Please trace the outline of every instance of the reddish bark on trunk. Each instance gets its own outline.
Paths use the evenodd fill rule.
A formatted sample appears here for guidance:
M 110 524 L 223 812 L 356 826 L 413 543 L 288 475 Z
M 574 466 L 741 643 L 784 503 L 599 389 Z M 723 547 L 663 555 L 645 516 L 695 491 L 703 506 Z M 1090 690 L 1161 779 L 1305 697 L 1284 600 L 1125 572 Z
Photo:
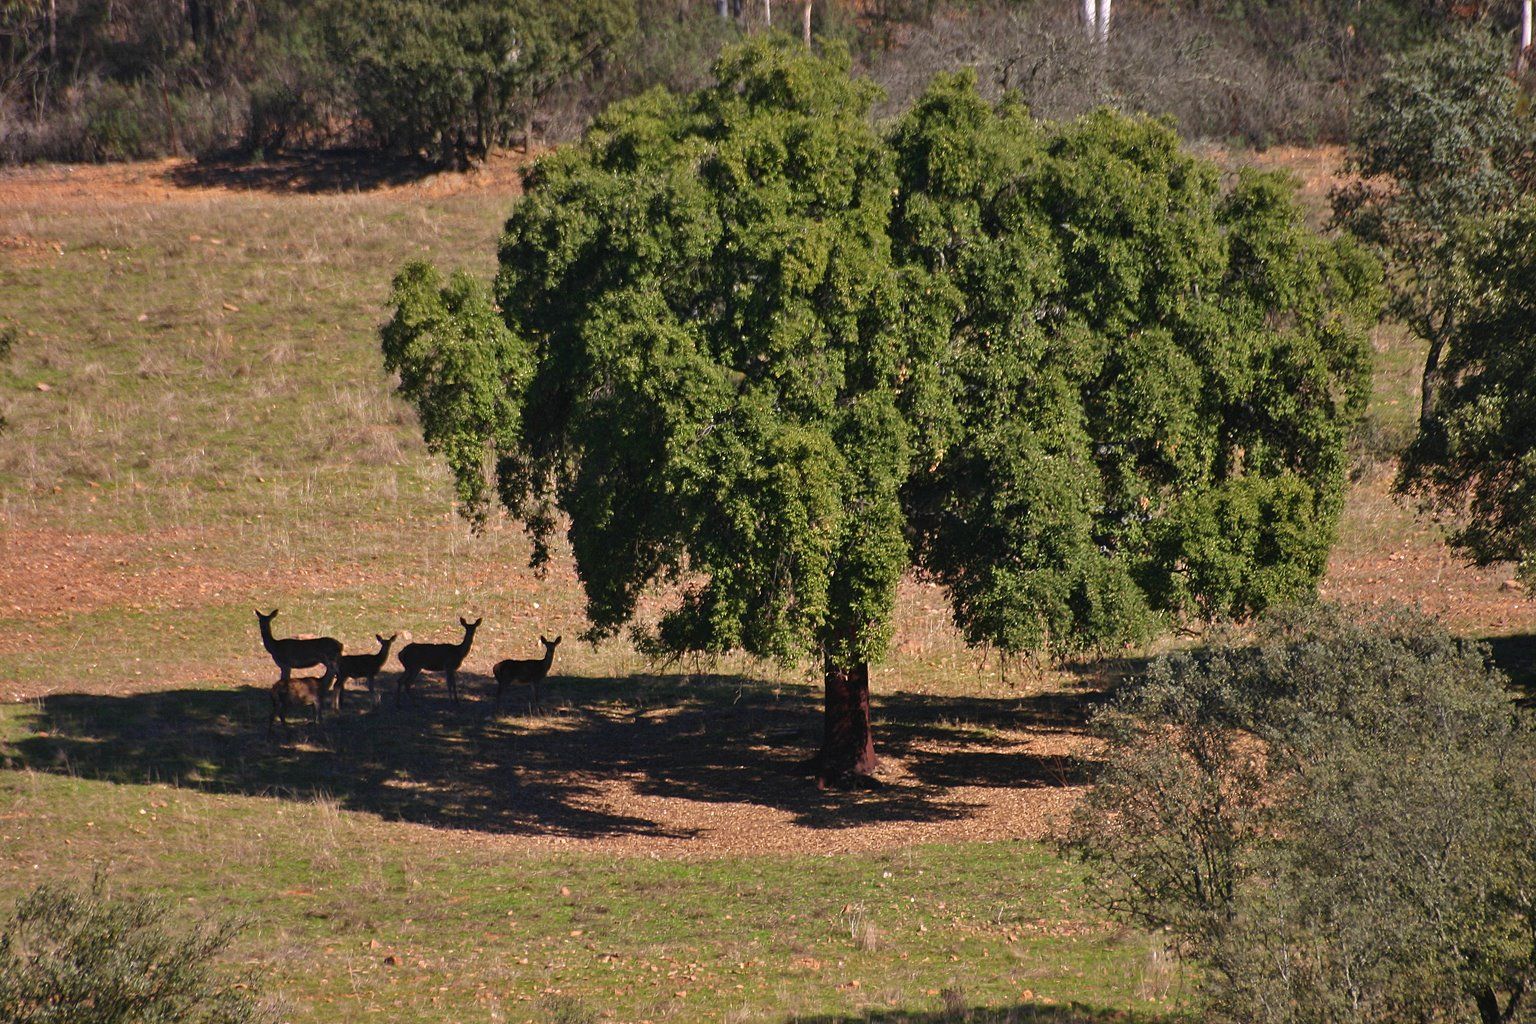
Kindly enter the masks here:
M 878 760 L 874 752 L 870 722 L 869 669 L 867 661 L 848 667 L 839 667 L 829 660 L 825 667 L 824 739 L 822 747 L 811 763 L 822 785 L 832 784 L 850 774 L 868 775 L 878 767 Z

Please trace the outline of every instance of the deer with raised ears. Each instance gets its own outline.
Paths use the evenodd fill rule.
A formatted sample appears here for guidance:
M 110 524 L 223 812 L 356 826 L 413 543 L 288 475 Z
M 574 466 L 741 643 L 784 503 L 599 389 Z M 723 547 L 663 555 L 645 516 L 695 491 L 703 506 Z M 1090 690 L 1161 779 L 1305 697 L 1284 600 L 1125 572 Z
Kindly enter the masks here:
M 538 685 L 547 675 L 552 664 L 555 650 L 563 637 L 557 636 L 552 642 L 541 635 L 539 639 L 545 650 L 543 658 L 525 660 L 509 659 L 498 662 L 493 670 L 497 682 L 496 707 L 499 708 L 505 690 L 511 685 L 526 684 L 530 686 L 530 704 L 538 706 Z
M 322 697 L 335 679 L 342 653 L 342 645 L 335 638 L 325 637 L 303 639 L 295 638 L 273 639 L 271 621 L 278 615 L 278 608 L 266 614 L 256 611 L 263 645 L 281 671 L 279 684 L 288 684 L 292 670 L 323 665 L 326 671 L 321 681 L 320 692 Z
M 452 699 L 457 703 L 456 673 L 470 649 L 474 634 L 483 619 L 477 619 L 472 624 L 461 617 L 459 621 L 465 632 L 463 640 L 459 644 L 429 643 L 409 643 L 399 651 L 398 659 L 404 670 L 397 684 L 397 706 L 400 702 L 402 692 L 410 692 L 410 687 L 422 671 L 436 671 L 444 673 L 449 693 Z
M 375 689 L 375 677 L 386 662 L 390 649 L 398 634 L 393 634 L 388 639 L 376 633 L 375 637 L 381 646 L 377 653 L 353 654 L 343 655 L 339 662 L 335 685 L 337 692 L 337 708 L 340 709 L 344 696 L 345 683 L 350 679 L 361 679 L 365 681 L 370 694 L 374 697 L 376 706 L 378 698 Z

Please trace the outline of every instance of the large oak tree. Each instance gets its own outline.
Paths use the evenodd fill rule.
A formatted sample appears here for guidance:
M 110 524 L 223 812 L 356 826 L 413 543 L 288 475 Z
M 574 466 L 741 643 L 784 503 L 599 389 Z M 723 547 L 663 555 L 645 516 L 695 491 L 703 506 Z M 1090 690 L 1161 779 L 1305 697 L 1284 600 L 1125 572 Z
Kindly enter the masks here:
M 869 666 L 887 651 L 897 583 L 910 570 L 943 584 L 966 638 L 1010 650 L 1072 650 L 1142 638 L 1177 617 L 1245 614 L 1310 593 L 1323 569 L 1343 491 L 1345 434 L 1363 406 L 1369 368 L 1362 332 L 1378 282 L 1373 264 L 1347 243 L 1322 240 L 1306 228 L 1284 180 L 1245 172 L 1227 189 L 1216 166 L 1184 153 L 1168 125 L 1101 112 L 1071 125 L 1041 125 L 1015 104 L 988 105 L 967 76 L 944 77 L 887 133 L 871 125 L 872 86 L 849 76 L 846 58 L 813 56 L 783 40 L 760 40 L 722 56 L 715 85 L 687 96 L 655 91 L 600 116 L 583 140 L 540 161 L 506 227 L 493 299 L 461 277 L 445 288 L 430 267 L 411 265 L 397 278 L 394 318 L 384 331 L 385 358 L 421 411 L 427 442 L 450 457 L 468 514 L 483 518 L 491 492 L 532 531 L 537 564 L 564 522 L 587 598 L 590 639 L 608 638 L 635 621 L 638 598 L 658 584 L 682 595 L 637 637 L 646 649 L 821 659 L 826 687 L 825 740 L 813 763 L 823 781 L 876 766 L 869 724 Z

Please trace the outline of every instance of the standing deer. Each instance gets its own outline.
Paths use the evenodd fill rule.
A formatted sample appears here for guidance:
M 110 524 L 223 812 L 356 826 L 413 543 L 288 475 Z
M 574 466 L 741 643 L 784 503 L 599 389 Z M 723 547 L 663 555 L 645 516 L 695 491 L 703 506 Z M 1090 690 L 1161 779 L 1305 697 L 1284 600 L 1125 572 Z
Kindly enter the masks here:
M 268 724 L 267 737 L 272 738 L 276 721 L 281 720 L 286 731 L 288 727 L 287 713 L 291 708 L 312 705 L 314 710 L 314 722 L 317 728 L 322 727 L 322 707 L 326 694 L 322 679 L 310 678 L 282 679 L 271 686 L 271 711 Z
M 335 679 L 342 652 L 342 645 L 335 638 L 325 637 L 306 639 L 291 638 L 273 639 L 270 622 L 278 615 L 278 609 L 266 614 L 256 611 L 263 645 L 281 671 L 279 684 L 288 684 L 293 669 L 323 665 L 326 670 L 319 687 L 319 696 L 323 697 Z
M 349 679 L 364 679 L 376 705 L 378 699 L 375 690 L 375 677 L 387 660 L 390 648 L 399 634 L 394 634 L 387 639 L 376 633 L 375 638 L 381 645 L 379 652 L 368 654 L 355 654 L 343 655 L 339 663 L 335 684 L 337 692 L 337 709 L 340 709 L 344 696 L 345 682 Z
M 449 644 L 409 643 L 399 651 L 398 659 L 404 670 L 397 684 L 397 706 L 400 702 L 402 692 L 408 692 L 415 679 L 423 671 L 438 671 L 444 673 L 449 693 L 453 700 L 457 703 L 456 673 L 470 649 L 474 634 L 482 620 L 478 618 L 473 624 L 460 617 L 459 622 L 466 632 L 460 644 Z
M 497 681 L 496 708 L 500 707 L 504 691 L 512 684 L 529 683 L 531 692 L 530 699 L 531 704 L 538 706 L 538 685 L 547 675 L 552 664 L 555 649 L 563 638 L 559 636 L 553 641 L 549 641 L 541 635 L 539 639 L 546 651 L 541 659 L 509 659 L 498 662 L 492 670 Z

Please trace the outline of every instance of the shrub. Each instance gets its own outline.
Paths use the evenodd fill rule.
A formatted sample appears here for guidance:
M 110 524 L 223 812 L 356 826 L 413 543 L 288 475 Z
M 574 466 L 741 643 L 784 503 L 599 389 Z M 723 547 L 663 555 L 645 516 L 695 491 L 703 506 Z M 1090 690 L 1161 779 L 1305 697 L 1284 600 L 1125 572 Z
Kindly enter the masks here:
M 1536 891 L 1536 791 L 1531 776 L 1532 731 L 1480 646 L 1456 639 L 1421 614 L 1394 611 L 1359 622 L 1332 607 L 1277 616 L 1246 639 L 1228 636 L 1206 650 L 1163 658 L 1095 720 L 1109 742 L 1104 771 L 1075 816 L 1068 846 L 1096 870 L 1107 905 L 1138 923 L 1168 930 L 1181 953 L 1201 963 L 1200 981 L 1212 1019 L 1250 1022 L 1381 1022 L 1478 1019 L 1495 1024 L 1511 1019 L 1536 976 Z
M 333 3 L 329 7 L 327 30 L 332 57 L 354 78 L 360 114 L 372 127 L 380 146 L 460 166 L 485 157 L 493 146 L 508 144 L 519 126 L 527 137 L 535 110 L 551 91 L 604 55 L 635 28 L 633 0 L 585 0 L 563 5 L 545 5 L 526 0 L 512 4 L 482 0 L 453 0 L 450 4 L 420 0 L 368 0 L 364 3 Z
M 245 987 L 224 984 L 214 977 L 210 961 L 230 942 L 236 928 L 226 923 L 189 932 L 171 928 L 166 906 L 142 897 L 110 897 L 99 875 L 87 889 L 45 883 L 22 898 L 0 928 L 0 1020 L 13 1024 L 258 1024 L 272 1019 Z

